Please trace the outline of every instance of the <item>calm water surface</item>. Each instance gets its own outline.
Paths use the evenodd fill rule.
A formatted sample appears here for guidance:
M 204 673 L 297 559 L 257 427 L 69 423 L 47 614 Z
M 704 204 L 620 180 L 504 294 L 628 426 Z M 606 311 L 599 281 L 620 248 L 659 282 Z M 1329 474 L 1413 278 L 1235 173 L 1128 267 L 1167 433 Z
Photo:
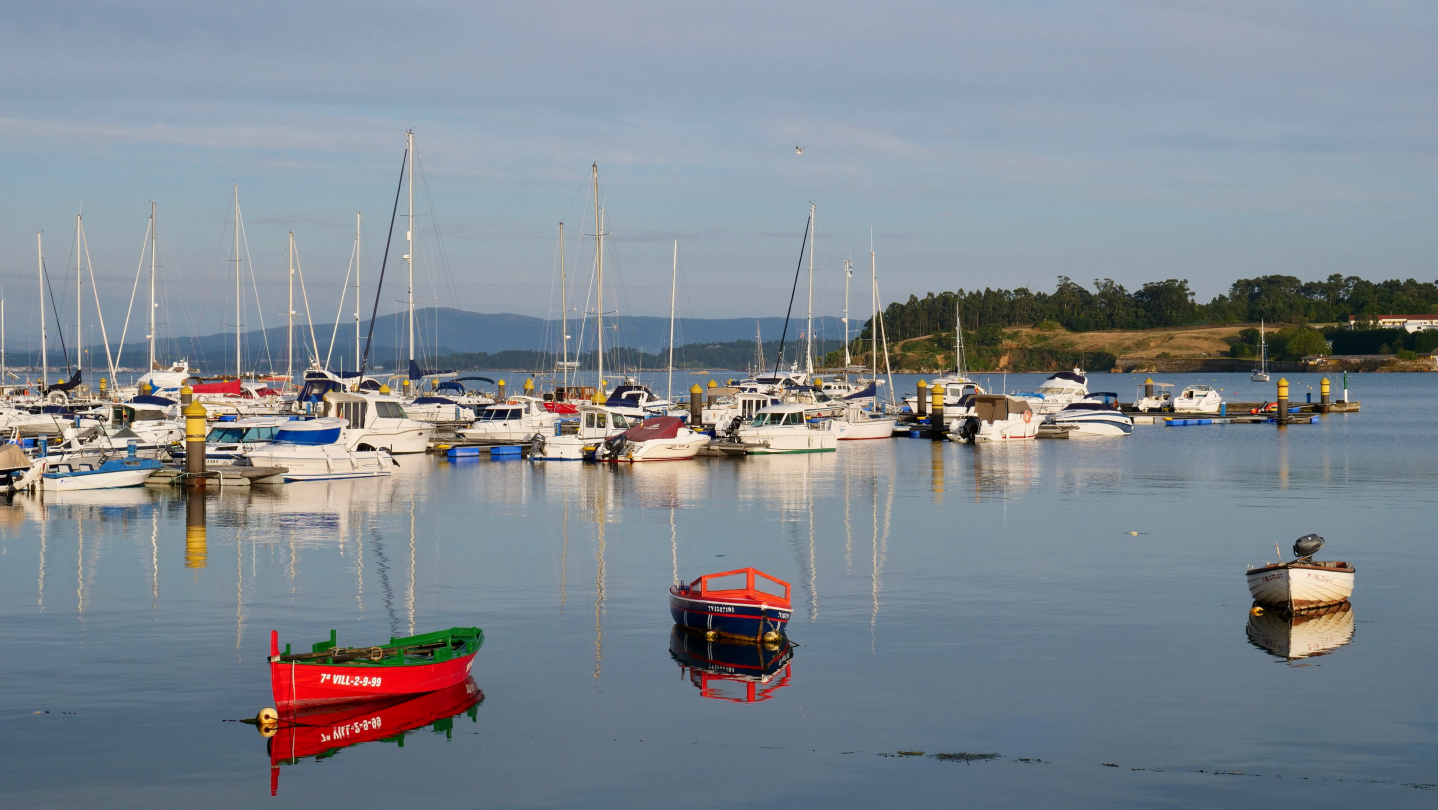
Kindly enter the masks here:
M 1098 806 L 1198 803 L 1429 806 L 1438 800 L 1438 611 L 1432 604 L 1436 377 L 1356 374 L 1350 381 L 1365 410 L 1309 426 L 1137 427 L 1132 438 L 971 447 L 916 439 L 846 444 L 835 454 L 612 467 L 407 457 L 391 479 L 214 492 L 205 500 L 203 540 L 187 527 L 187 502 L 171 492 L 137 489 L 0 503 L 0 608 L 7 659 L 0 691 L 0 792 L 8 806 L 293 806 L 335 801 L 370 806 L 441 802 L 456 807 L 869 806 L 909 803 Z M 366 644 L 391 635 L 477 623 L 487 634 L 473 674 L 483 700 L 453 720 L 279 766 L 278 796 L 271 800 L 271 754 L 254 728 L 234 722 L 272 703 L 265 660 L 270 629 L 300 647 L 338 630 L 341 643 Z M 669 582 L 750 564 L 794 583 L 793 658 L 754 690 L 685 668 L 670 652 Z M 1251 641 L 1244 571 L 1311 530 L 1329 538 L 1324 557 L 1350 560 L 1359 569 L 1352 607 L 1323 638 L 1352 639 L 1322 656 L 1288 660 Z M 1215 383 L 1229 398 L 1264 399 L 1273 389 L 1234 374 L 1171 380 Z M 1130 396 L 1138 376 L 1094 375 L 1092 388 Z M 970 764 L 933 758 L 938 753 L 999 754 Z M 1283 624 L 1260 627 L 1257 639 L 1291 639 Z M 1317 375 L 1288 375 L 1302 400 Z M 1032 388 L 1041 377 L 1010 376 L 1010 389 Z

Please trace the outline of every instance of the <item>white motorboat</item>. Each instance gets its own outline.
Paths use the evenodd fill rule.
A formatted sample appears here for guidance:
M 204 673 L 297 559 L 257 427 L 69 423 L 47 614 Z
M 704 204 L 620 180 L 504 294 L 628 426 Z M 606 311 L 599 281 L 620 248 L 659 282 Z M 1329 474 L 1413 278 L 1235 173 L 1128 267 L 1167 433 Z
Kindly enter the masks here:
M 140 486 L 163 465 L 157 460 L 137 457 L 106 459 L 96 456 L 79 456 L 50 461 L 42 476 L 42 488 L 47 492 L 64 492 L 84 490 L 109 489 Z
M 1133 406 L 1136 411 L 1143 412 L 1171 410 L 1173 398 L 1172 391 L 1173 385 L 1168 383 L 1155 383 L 1149 378 L 1139 388 Z
M 1032 409 L 1038 414 L 1049 414 L 1056 413 L 1068 405 L 1086 398 L 1089 394 L 1086 375 L 1077 367 L 1070 371 L 1061 371 L 1050 376 L 1033 393 L 1023 393 L 1016 395 L 1029 401 Z
M 546 410 L 544 401 L 533 397 L 515 396 L 505 402 L 486 407 L 479 412 L 477 419 L 470 427 L 459 430 L 457 434 L 467 441 L 495 443 L 527 442 L 537 433 L 546 435 L 553 434 L 555 423 L 559 416 Z
M 759 409 L 751 420 L 734 431 L 736 438 L 747 446 L 751 454 L 835 452 L 838 435 L 830 415 L 832 408 L 802 403 L 784 403 Z
M 943 390 L 945 409 L 955 407 L 963 397 L 972 394 L 981 394 L 985 393 L 983 388 L 963 374 L 949 374 L 934 379 L 927 389 L 927 395 L 931 400 L 923 405 L 926 411 L 931 406 L 933 390 Z M 917 413 L 917 394 L 904 397 L 903 402 L 910 412 Z
M 579 405 L 577 414 L 555 422 L 559 432 L 555 435 L 536 433 L 531 437 L 529 458 L 533 461 L 579 461 L 592 456 L 595 450 L 605 439 L 642 424 L 643 419 L 634 419 L 619 411 L 598 405 Z
M 340 442 L 347 425 L 345 419 L 329 417 L 289 422 L 277 431 L 274 441 L 243 453 L 236 463 L 260 467 L 284 467 L 284 482 L 389 476 L 395 463 L 387 450 L 349 450 Z
M 1034 439 L 1042 422 L 1042 417 L 1035 414 L 1031 401 L 1025 398 L 998 394 L 974 394 L 968 400 L 971 412 L 950 422 L 949 436 L 955 440 L 973 443 L 979 441 L 1000 441 Z
M 796 371 L 788 372 L 773 372 L 760 374 L 739 381 L 736 385 L 740 392 L 767 394 L 775 396 L 782 396 L 786 391 L 796 388 L 805 387 L 809 384 L 807 375 Z
M 674 407 L 674 403 L 667 399 L 660 398 L 647 387 L 632 378 L 627 378 L 610 393 L 605 402 L 606 407 L 619 411 L 642 420 L 648 416 L 665 415 Z
M 346 419 L 349 426 L 343 435 L 342 442 L 346 448 L 354 450 L 386 450 L 393 454 L 424 453 L 436 429 L 433 424 L 408 418 L 399 398 L 383 393 L 349 393 L 332 391 L 324 396 L 325 416 Z
M 779 400 L 769 394 L 755 391 L 743 391 L 727 395 L 722 395 L 710 406 L 704 407 L 701 412 L 702 424 L 713 426 L 716 434 L 733 434 L 740 427 L 751 420 L 760 409 L 779 404 Z
M 206 434 L 205 449 L 207 463 L 230 463 L 243 456 L 246 452 L 260 448 L 274 440 L 280 428 L 291 423 L 293 418 L 285 416 L 265 416 L 215 423 Z M 177 457 L 183 457 L 186 451 L 182 448 L 176 452 Z
M 1197 384 L 1188 386 L 1177 396 L 1172 401 L 1172 410 L 1176 413 L 1218 413 L 1222 404 L 1222 398 L 1218 391 L 1206 384 Z
M 161 396 L 178 395 L 180 388 L 184 386 L 185 382 L 198 374 L 198 370 L 189 367 L 187 359 L 182 359 L 172 364 L 168 369 L 155 369 L 147 372 L 137 380 L 136 386 L 141 395 L 156 395 Z
M 851 404 L 841 415 L 833 420 L 833 425 L 837 435 L 837 440 L 863 440 L 892 438 L 897 424 L 897 417 L 885 415 L 881 409 L 873 408 L 864 408 Z
M 646 419 L 640 424 L 610 438 L 601 443 L 595 452 L 595 460 L 604 462 L 621 463 L 693 459 L 702 448 L 709 444 L 710 438 L 687 427 L 682 418 L 670 416 L 658 416 Z
M 1346 600 L 1337 604 L 1295 614 L 1278 612 L 1251 611 L 1247 627 L 1247 635 L 1251 643 L 1280 658 L 1295 660 L 1326 654 L 1352 642 L 1355 626 L 1352 604 Z
M 1279 561 L 1246 571 L 1246 581 L 1256 605 L 1292 612 L 1303 611 L 1344 602 L 1351 597 L 1354 583 L 1355 569 L 1349 562 L 1328 562 L 1316 561 L 1311 558 L 1324 545 L 1324 539 L 1310 533 L 1294 543 L 1295 560 L 1288 562 Z
M 415 420 L 432 423 L 455 422 L 461 421 L 470 422 L 475 419 L 475 411 L 450 397 L 437 395 L 427 395 L 418 397 L 405 404 L 404 409 L 408 417 Z
M 1081 436 L 1122 436 L 1131 435 L 1133 427 L 1133 418 L 1119 410 L 1117 393 L 1099 392 L 1077 402 L 1072 403 L 1060 411 L 1048 417 L 1049 421 L 1056 426 L 1071 428 L 1070 435 Z

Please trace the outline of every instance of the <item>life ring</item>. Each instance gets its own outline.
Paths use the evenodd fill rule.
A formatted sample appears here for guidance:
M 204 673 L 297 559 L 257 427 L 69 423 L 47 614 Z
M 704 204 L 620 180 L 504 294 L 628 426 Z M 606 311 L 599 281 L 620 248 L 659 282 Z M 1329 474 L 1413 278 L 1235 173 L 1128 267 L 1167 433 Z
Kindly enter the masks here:
M 1023 419 L 1025 423 L 1030 423 L 1032 418 L 1032 411 L 1027 410 L 1023 412 Z

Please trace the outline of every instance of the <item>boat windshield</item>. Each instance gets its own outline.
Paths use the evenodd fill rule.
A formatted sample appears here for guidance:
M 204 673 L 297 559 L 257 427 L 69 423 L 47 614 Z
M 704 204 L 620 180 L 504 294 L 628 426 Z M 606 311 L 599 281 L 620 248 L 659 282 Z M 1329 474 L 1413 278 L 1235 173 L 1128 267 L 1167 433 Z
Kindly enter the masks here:
M 377 418 L 393 418 L 402 419 L 408 417 L 400 404 L 397 403 L 384 401 L 375 401 L 374 405 Z
M 235 426 L 215 427 L 206 436 L 206 442 L 214 443 L 268 442 L 272 440 L 278 430 L 278 426 L 247 427 Z
M 491 408 L 483 411 L 479 418 L 482 421 L 504 421 L 513 419 L 516 420 L 522 418 L 520 409 L 516 408 L 501 408 L 495 409 Z

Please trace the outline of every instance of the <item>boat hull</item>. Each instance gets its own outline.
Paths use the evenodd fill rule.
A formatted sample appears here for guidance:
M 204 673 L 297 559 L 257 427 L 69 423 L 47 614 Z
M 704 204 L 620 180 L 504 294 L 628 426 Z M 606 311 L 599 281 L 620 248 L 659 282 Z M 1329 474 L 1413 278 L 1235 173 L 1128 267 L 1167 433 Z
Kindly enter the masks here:
M 680 593 L 676 585 L 670 588 L 671 615 L 676 625 L 702 632 L 714 632 L 721 636 L 746 639 L 760 639 L 768 632 L 783 634 L 792 613 L 787 609 L 745 599 L 741 600 L 687 596 Z
M 153 469 L 142 469 L 88 474 L 72 476 L 65 475 L 47 476 L 43 478 L 42 488 L 47 492 L 64 492 L 135 487 L 143 485 L 154 471 Z
M 362 447 L 387 450 L 392 454 L 413 454 L 426 452 L 430 441 L 436 429 L 430 424 L 418 424 L 412 427 L 396 428 L 371 428 L 350 432 L 346 437 L 346 445 L 353 450 Z
M 292 662 L 271 662 L 272 694 L 282 715 L 289 710 L 401 695 L 425 693 L 447 688 L 463 681 L 469 676 L 476 652 L 444 662 L 403 666 L 369 665 L 360 663 L 332 665 Z
M 1124 436 L 1132 434 L 1133 418 L 1114 410 L 1113 412 L 1087 413 L 1077 417 L 1065 418 L 1062 413 L 1055 415 L 1054 424 L 1060 426 L 1072 426 L 1072 435 L 1089 436 Z
M 279 467 L 286 469 L 283 477 L 286 482 L 380 477 L 390 475 L 394 463 L 385 451 L 348 451 L 338 445 L 299 446 L 278 444 L 266 446 L 243 455 L 252 466 Z
M 687 439 L 665 440 L 656 440 L 639 443 L 630 443 L 619 457 L 605 458 L 602 460 L 609 463 L 632 463 L 673 460 L 686 460 L 695 458 L 698 452 L 710 444 L 710 437 L 697 434 Z
M 1290 611 L 1303 611 L 1342 603 L 1351 597 L 1354 583 L 1355 569 L 1348 563 L 1323 563 L 1311 565 L 1287 564 L 1266 566 L 1248 571 L 1246 579 L 1252 597 L 1258 605 Z
M 740 429 L 737 436 L 748 448 L 750 454 L 760 455 L 771 454 L 830 452 L 836 451 L 837 436 L 832 430 L 801 427 L 793 429 Z
M 836 420 L 834 424 L 837 434 L 837 441 L 856 440 L 887 439 L 892 438 L 898 420 L 891 418 L 875 418 L 852 421 L 842 420 Z

